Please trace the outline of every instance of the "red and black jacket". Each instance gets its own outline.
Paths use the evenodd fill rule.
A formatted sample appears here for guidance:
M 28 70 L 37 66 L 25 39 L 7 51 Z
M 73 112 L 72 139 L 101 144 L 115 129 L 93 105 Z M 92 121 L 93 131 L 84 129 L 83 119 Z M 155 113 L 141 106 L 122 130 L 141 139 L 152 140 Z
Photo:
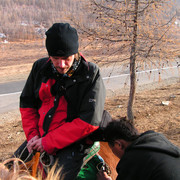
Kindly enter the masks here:
M 42 138 L 42 144 L 46 152 L 53 155 L 56 151 L 85 138 L 99 127 L 104 107 L 105 97 L 105 87 L 101 76 L 99 72 L 99 68 L 93 63 L 85 61 L 83 57 L 81 57 L 81 63 L 71 77 L 53 73 L 53 69 L 50 61 L 46 58 L 39 59 L 34 63 L 31 71 L 24 88 L 20 97 L 20 109 L 23 127 L 28 142 L 33 137 L 37 135 Z

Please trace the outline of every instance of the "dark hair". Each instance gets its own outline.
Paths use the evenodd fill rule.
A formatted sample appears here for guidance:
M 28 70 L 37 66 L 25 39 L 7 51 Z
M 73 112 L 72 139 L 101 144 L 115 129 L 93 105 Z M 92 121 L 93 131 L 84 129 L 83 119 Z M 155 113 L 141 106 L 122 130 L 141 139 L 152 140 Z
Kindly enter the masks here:
M 113 119 L 112 122 L 109 123 L 105 129 L 104 132 L 105 141 L 106 141 L 111 144 L 114 145 L 114 141 L 118 139 L 122 139 L 131 142 L 140 136 L 136 128 L 128 121 L 127 121 L 125 117 L 123 117 L 117 120 Z

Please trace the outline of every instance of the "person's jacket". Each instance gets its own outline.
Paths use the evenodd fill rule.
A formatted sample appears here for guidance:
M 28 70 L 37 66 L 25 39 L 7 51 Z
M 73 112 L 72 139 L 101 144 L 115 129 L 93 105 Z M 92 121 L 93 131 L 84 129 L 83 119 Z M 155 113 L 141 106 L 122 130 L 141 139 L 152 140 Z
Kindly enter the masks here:
M 81 56 L 81 61 L 78 67 L 71 77 L 53 72 L 51 61 L 47 58 L 43 58 L 35 62 L 20 97 L 20 109 L 23 127 L 28 142 L 33 137 L 37 135 L 42 138 L 42 145 L 46 152 L 53 155 L 57 150 L 65 147 L 86 137 L 97 129 L 98 129 L 101 119 L 104 107 L 105 97 L 105 89 L 103 81 L 98 68 L 94 63 L 88 62 Z
M 118 174 L 117 180 L 173 180 L 180 180 L 180 149 L 176 146 L 171 143 L 166 137 L 159 133 L 152 131 L 148 131 L 140 135 L 140 137 L 136 140 L 126 149 L 124 154 L 117 166 L 117 170 Z

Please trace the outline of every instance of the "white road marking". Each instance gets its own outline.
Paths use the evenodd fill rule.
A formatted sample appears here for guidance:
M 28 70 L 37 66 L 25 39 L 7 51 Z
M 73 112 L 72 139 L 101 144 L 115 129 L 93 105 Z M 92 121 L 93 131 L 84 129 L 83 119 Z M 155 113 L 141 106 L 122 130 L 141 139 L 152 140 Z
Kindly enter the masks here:
M 158 69 L 145 70 L 145 71 L 136 72 L 137 74 L 144 73 L 152 72 L 157 71 L 164 70 L 168 69 L 179 68 L 179 66 L 174 66 L 170 67 L 166 67 Z M 122 74 L 120 75 L 119 75 L 107 77 L 101 78 L 105 80 L 107 79 L 111 79 L 125 76 L 129 76 L 131 74 Z M 19 92 L 10 93 L 4 94 L 0 94 L 0 97 L 5 96 L 19 94 L 23 91 L 21 91 Z

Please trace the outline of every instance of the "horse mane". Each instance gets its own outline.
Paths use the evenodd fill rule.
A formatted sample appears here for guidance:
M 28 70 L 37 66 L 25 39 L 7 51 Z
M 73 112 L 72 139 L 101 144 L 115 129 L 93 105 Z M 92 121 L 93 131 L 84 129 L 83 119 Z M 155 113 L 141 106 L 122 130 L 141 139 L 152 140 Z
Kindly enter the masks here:
M 18 180 L 22 179 L 37 180 L 31 176 L 28 170 L 26 165 L 23 161 L 18 158 L 11 158 L 4 161 L 5 162 L 0 163 L 0 179 L 3 180 L 11 180 L 9 179 Z M 7 164 L 8 164 L 11 163 L 12 165 L 13 166 L 9 169 L 7 168 Z M 21 163 L 21 167 L 20 165 Z
M 46 178 L 44 178 L 42 172 L 37 173 L 37 176 L 32 176 L 31 173 L 32 169 L 29 167 L 29 164 L 24 163 L 21 159 L 17 158 L 10 158 L 4 161 L 5 162 L 0 163 L 0 180 L 11 180 L 9 179 L 18 180 L 25 180 L 23 179 L 30 180 L 59 180 L 59 179 L 63 180 L 64 178 L 62 174 L 61 173 L 62 168 L 58 168 L 60 169 L 57 171 L 55 171 L 57 164 L 56 162 L 50 170 L 49 169 L 47 174 L 48 174 Z M 11 163 L 12 165 L 10 169 L 7 168 L 7 164 L 8 164 Z

